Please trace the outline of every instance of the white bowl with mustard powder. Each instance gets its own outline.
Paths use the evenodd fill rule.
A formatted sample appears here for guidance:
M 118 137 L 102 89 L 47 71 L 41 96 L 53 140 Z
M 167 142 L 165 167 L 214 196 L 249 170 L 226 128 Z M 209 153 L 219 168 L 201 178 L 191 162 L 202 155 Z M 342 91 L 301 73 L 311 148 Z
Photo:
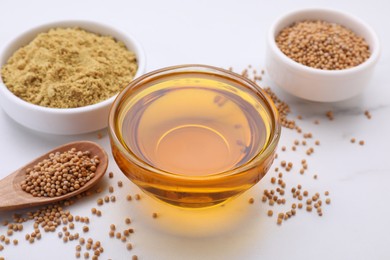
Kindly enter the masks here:
M 46 24 L 29 30 L 10 42 L 0 53 L 0 104 L 5 112 L 17 122 L 31 129 L 46 133 L 64 135 L 87 133 L 105 128 L 108 124 L 108 116 L 111 105 L 119 92 L 133 79 L 143 74 L 145 69 L 145 55 L 139 43 L 132 37 L 108 26 L 94 22 L 84 21 L 64 21 Z

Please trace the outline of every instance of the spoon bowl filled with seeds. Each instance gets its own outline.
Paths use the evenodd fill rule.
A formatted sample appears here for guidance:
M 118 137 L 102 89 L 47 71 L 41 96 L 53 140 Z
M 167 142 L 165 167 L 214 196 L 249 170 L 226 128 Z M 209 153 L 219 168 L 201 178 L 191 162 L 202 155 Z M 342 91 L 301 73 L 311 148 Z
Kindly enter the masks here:
M 348 99 L 360 94 L 368 84 L 379 56 L 380 50 L 380 45 L 377 35 L 366 23 L 355 17 L 346 13 L 327 9 L 305 9 L 289 13 L 278 19 L 272 26 L 268 34 L 267 41 L 266 66 L 270 76 L 278 86 L 293 95 L 307 100 L 323 102 L 334 102 Z
M 87 141 L 79 141 L 60 146 L 37 158 L 9 175 L 0 181 L 0 210 L 11 210 L 47 204 L 67 199 L 86 191 L 97 183 L 105 173 L 108 165 L 108 159 L 107 154 L 103 148 L 95 143 Z
M 107 127 L 109 110 L 117 94 L 135 78 L 143 74 L 145 67 L 145 59 L 143 51 L 139 43 L 131 36 L 108 26 L 93 22 L 83 21 L 61 21 L 42 25 L 27 31 L 10 42 L 0 53 L 0 103 L 4 111 L 17 122 L 31 129 L 51 134 L 66 135 L 86 133 L 102 129 Z

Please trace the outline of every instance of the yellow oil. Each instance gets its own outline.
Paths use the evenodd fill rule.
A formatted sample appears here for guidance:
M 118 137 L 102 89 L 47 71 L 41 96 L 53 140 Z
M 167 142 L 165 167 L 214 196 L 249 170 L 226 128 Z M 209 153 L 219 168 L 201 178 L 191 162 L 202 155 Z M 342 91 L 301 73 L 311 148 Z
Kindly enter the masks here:
M 189 207 L 200 207 L 218 204 L 240 193 L 256 183 L 265 173 L 272 162 L 273 154 L 270 154 L 254 167 L 245 167 L 258 157 L 268 145 L 274 133 L 268 105 L 260 96 L 254 94 L 253 90 L 243 87 L 241 83 L 221 76 L 217 78 L 207 73 L 176 73 L 147 83 L 128 94 L 130 98 L 124 100 L 117 116 L 116 130 L 122 144 L 139 163 L 129 160 L 127 156 L 113 145 L 113 154 L 120 168 L 130 179 L 147 192 L 160 199 L 175 205 Z M 235 171 L 241 172 L 237 174 L 230 174 Z

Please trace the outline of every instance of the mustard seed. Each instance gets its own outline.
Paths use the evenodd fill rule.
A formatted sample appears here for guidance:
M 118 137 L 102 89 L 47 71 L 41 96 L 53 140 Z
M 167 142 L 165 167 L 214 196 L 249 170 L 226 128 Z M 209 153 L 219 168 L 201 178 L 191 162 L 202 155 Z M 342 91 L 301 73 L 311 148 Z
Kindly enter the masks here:
M 359 140 L 359 145 L 363 146 L 365 143 L 362 139 L 360 142 Z
M 81 255 L 80 252 L 76 252 L 75 255 L 76 258 L 80 258 Z
M 108 189 L 111 194 L 112 192 L 113 194 L 114 190 L 113 186 L 109 186 L 109 188 Z
M 328 196 L 329 195 L 329 191 L 325 191 L 324 195 L 325 193 L 325 196 Z
M 114 230 L 116 230 L 116 226 L 113 224 L 110 225 L 110 230 L 116 231 Z
M 115 196 L 111 196 L 111 199 L 110 197 L 111 202 L 115 202 L 116 201 L 116 197 Z
M 132 200 L 132 196 L 128 194 L 126 197 L 127 200 L 130 201 Z
M 82 230 L 84 231 L 82 232 L 88 232 L 89 231 L 89 227 L 87 226 L 83 226 Z
M 115 235 L 115 232 L 112 230 L 109 231 L 109 236 L 112 237 L 116 236 Z
M 118 181 L 117 185 L 118 183 L 118 187 L 122 187 L 123 185 L 122 181 Z
M 109 178 L 113 178 L 114 176 L 113 172 L 109 172 Z
M 87 259 L 89 258 L 89 253 L 87 252 L 84 253 L 84 258 Z
M 267 215 L 270 217 L 274 216 L 273 215 L 273 211 L 272 210 L 268 210 Z
M 355 143 L 356 139 L 355 138 L 351 138 L 350 142 L 353 143 Z
M 138 256 L 137 255 L 133 255 L 132 258 L 132 260 L 138 260 Z
M 138 194 L 135 194 L 135 198 L 136 200 L 140 200 L 141 198 L 142 197 Z
M 130 218 L 125 218 L 125 222 L 126 224 L 130 224 L 131 222 Z
M 101 198 L 100 197 L 97 201 L 97 203 L 99 206 L 103 205 L 103 199 Z
M 325 203 L 329 205 L 331 202 L 330 198 L 327 198 L 325 201 Z
M 254 202 L 254 198 L 251 198 L 247 201 L 251 204 L 255 203 Z M 157 213 L 153 213 L 153 218 L 157 218 Z
M 116 238 L 119 239 L 121 238 L 121 233 L 119 232 L 116 233 Z
M 104 200 L 107 204 L 110 200 L 109 196 L 105 196 L 104 199 Z
M 14 239 L 13 242 L 14 245 L 18 245 L 18 240 L 16 239 Z
M 133 248 L 131 243 L 127 243 L 126 248 L 128 249 L 126 250 L 131 250 Z

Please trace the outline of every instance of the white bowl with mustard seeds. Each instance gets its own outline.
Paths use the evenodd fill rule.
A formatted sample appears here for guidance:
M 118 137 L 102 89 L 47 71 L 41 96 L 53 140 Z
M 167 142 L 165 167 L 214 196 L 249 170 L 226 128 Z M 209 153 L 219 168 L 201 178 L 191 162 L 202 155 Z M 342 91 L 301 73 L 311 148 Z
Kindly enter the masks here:
M 360 94 L 367 85 L 373 73 L 374 67 L 379 57 L 380 49 L 380 43 L 374 30 L 361 20 L 349 14 L 334 10 L 318 9 L 305 9 L 291 12 L 280 17 L 272 25 L 267 36 L 266 69 L 272 80 L 280 87 L 291 94 L 307 100 L 323 102 L 334 102 L 348 99 Z M 367 48 L 370 55 L 367 55 Z
M 106 25 L 89 21 L 64 21 L 45 24 L 26 31 L 8 43 L 0 53 L 0 105 L 7 114 L 17 122 L 24 126 L 37 131 L 53 134 L 64 135 L 80 134 L 95 131 L 107 127 L 109 110 L 118 93 L 135 78 L 143 74 L 145 70 L 145 56 L 142 47 L 134 37 Z M 61 41 L 69 33 L 75 34 L 74 42 Z M 44 42 L 49 37 L 53 37 L 51 42 Z M 23 49 L 30 44 L 35 44 L 29 49 Z

